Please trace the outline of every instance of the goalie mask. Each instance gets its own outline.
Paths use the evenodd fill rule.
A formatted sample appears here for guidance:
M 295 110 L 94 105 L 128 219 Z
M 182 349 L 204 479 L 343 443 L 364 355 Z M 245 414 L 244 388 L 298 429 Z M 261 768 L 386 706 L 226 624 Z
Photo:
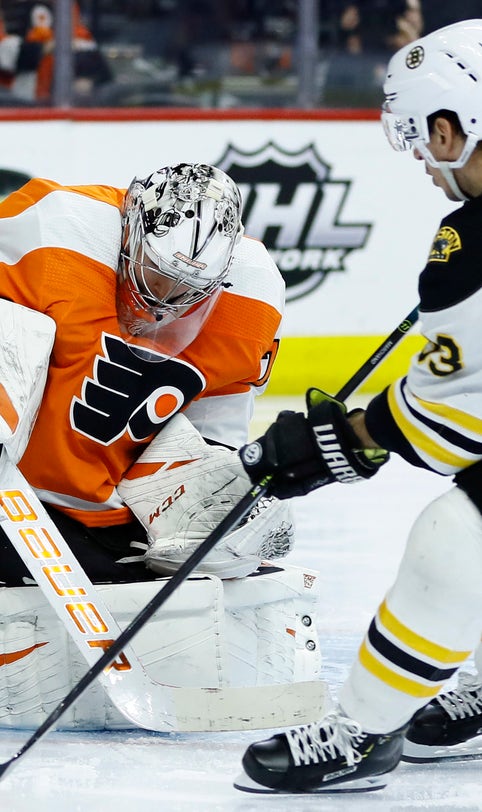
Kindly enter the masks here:
M 430 166 L 440 169 L 452 190 L 460 200 L 466 199 L 455 181 L 452 170 L 462 167 L 470 157 L 478 141 L 482 139 L 482 18 L 461 22 L 445 27 L 413 42 L 398 51 L 390 60 L 384 85 L 385 99 L 382 114 L 382 122 L 389 141 L 394 149 L 401 151 L 415 147 Z M 428 144 L 430 137 L 427 119 L 431 114 L 444 110 L 456 113 L 466 138 L 465 145 L 458 160 L 447 162 L 437 161 L 432 154 Z
M 156 360 L 177 355 L 196 338 L 213 309 L 230 266 L 235 245 L 242 234 L 240 193 L 232 179 L 222 171 L 209 165 L 186 163 L 160 169 L 144 180 L 134 178 L 126 194 L 122 215 L 122 240 L 117 283 L 117 309 L 120 328 L 124 340 L 144 357 Z M 149 354 L 148 349 L 154 350 L 156 354 Z

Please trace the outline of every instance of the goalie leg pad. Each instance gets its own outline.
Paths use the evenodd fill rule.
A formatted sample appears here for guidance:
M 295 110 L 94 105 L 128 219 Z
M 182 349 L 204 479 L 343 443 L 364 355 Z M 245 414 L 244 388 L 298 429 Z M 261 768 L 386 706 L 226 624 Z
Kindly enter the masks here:
M 236 579 L 224 582 L 224 597 L 228 645 L 229 685 L 263 685 L 315 680 L 320 679 L 321 663 L 321 652 L 316 626 L 316 618 L 319 595 L 316 571 L 294 567 L 261 567 L 259 571 L 244 579 Z
M 3 395 L 0 411 L 0 443 L 7 447 L 10 459 L 17 461 L 21 458 L 28 443 L 41 401 L 46 380 L 50 355 L 54 340 L 56 327 L 55 322 L 49 316 L 0 298 L 0 385 Z
M 146 565 L 158 574 L 169 575 L 176 571 L 181 565 L 249 490 L 251 486 L 237 453 L 218 446 L 209 446 L 184 415 L 176 415 L 151 443 L 118 486 L 119 494 L 147 530 L 149 545 L 145 557 Z M 270 496 L 260 501 L 240 527 L 225 536 L 197 567 L 196 572 L 215 575 L 221 578 L 243 577 L 256 570 L 262 561 L 283 557 L 291 550 L 293 543 L 293 525 L 289 505 Z
M 149 620 L 132 641 L 133 648 L 150 677 L 157 682 L 188 688 L 247 687 L 319 680 L 321 655 L 316 629 L 317 572 L 291 567 L 284 569 L 272 568 L 248 578 L 224 582 L 214 576 L 185 581 L 171 596 L 162 611 Z M 0 728 L 37 728 L 86 672 L 85 661 L 38 587 L 0 589 Z M 64 729 L 119 729 L 132 727 L 108 699 L 98 680 L 61 717 L 57 727 Z M 152 582 L 96 586 L 115 618 L 123 629 L 160 588 L 161 582 Z

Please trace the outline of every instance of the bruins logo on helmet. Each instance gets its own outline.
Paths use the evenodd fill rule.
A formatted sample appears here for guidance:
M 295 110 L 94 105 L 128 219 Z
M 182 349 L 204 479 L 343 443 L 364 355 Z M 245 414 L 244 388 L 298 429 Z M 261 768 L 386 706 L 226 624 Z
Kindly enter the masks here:
M 433 242 L 428 261 L 431 262 L 448 262 L 451 254 L 455 251 L 460 250 L 462 246 L 459 234 L 452 227 L 444 226 L 438 232 Z
M 419 45 L 412 48 L 407 55 L 405 60 L 406 64 L 409 69 L 414 69 L 420 66 L 424 59 L 425 54 L 424 49 L 422 46 Z
M 425 56 L 425 52 L 421 45 L 417 45 L 409 51 L 405 59 L 406 66 L 412 70 L 419 67 L 422 63 Z

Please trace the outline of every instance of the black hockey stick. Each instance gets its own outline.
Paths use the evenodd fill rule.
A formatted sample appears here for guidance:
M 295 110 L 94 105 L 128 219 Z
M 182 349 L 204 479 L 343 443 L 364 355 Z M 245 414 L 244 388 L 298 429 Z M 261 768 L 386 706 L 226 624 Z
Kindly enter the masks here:
M 182 565 L 178 570 L 145 606 L 44 721 L 19 750 L 8 760 L 0 764 L 0 778 L 50 730 L 62 715 L 109 665 L 113 662 L 137 633 L 170 596 L 188 577 L 195 569 L 197 565 L 224 536 L 236 527 L 269 489 L 271 478 L 268 476 L 252 487 L 249 491 Z M 396 328 L 342 388 L 336 397 L 344 400 L 357 389 L 360 384 L 388 354 L 417 321 L 419 308 L 415 308 Z
M 378 365 L 411 329 L 418 320 L 418 304 L 364 363 L 342 388 L 336 396 L 337 400 L 344 401 L 349 397 L 372 372 Z

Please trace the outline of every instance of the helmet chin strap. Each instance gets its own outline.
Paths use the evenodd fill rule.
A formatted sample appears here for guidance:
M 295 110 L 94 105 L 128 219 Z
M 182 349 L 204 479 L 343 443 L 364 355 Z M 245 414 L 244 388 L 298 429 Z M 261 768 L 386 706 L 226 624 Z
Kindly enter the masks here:
M 437 161 L 434 157 L 429 147 L 427 142 L 421 141 L 416 142 L 416 147 L 426 162 L 431 166 L 440 170 L 441 173 L 455 197 L 461 201 L 466 201 L 470 199 L 460 188 L 454 176 L 453 170 L 463 167 L 467 162 L 471 156 L 478 142 L 477 136 L 470 132 L 467 137 L 459 158 L 453 161 Z
M 466 201 L 470 199 L 468 196 L 463 193 L 456 181 L 450 162 L 444 161 L 439 161 L 437 165 L 451 190 L 458 200 L 462 201 Z

